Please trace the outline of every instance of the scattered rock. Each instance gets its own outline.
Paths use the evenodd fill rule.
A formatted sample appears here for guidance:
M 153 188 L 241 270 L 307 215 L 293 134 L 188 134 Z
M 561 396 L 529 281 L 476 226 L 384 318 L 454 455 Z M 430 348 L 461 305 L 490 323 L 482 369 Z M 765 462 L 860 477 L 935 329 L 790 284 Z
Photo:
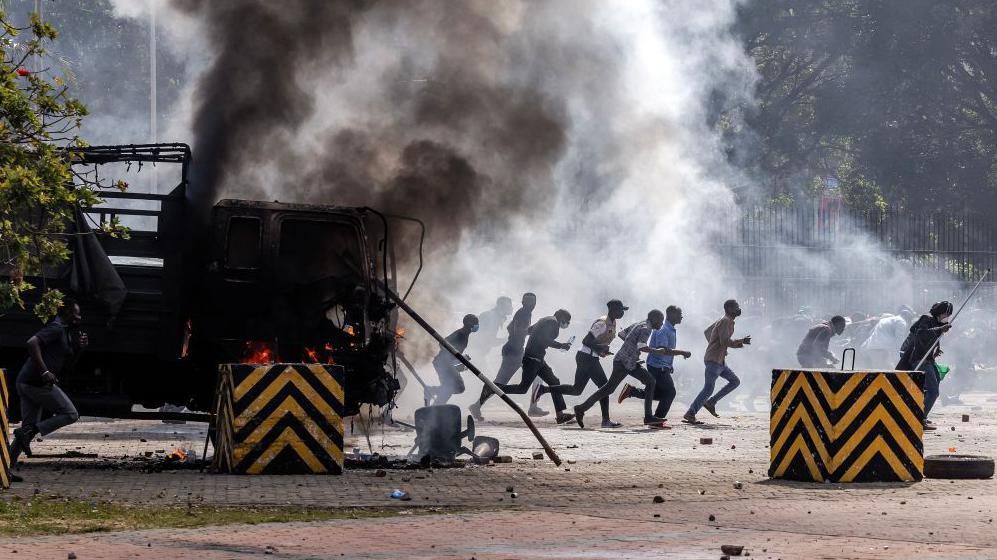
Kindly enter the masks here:
M 753 474 L 753 469 L 749 469 L 748 473 L 751 474 Z
M 579 446 L 575 444 L 570 444 L 565 447 L 568 449 L 577 449 Z
M 532 456 L 534 460 L 542 460 L 543 458 L 543 453 L 541 452 L 533 452 Z
M 739 490 L 743 489 L 743 484 L 739 481 L 735 481 L 733 484 L 733 488 Z
M 736 445 L 734 445 L 732 444 L 730 449 L 734 450 L 735 448 L 736 450 Z
M 708 520 L 712 522 L 716 520 L 716 519 L 715 515 L 711 514 L 710 514 L 708 518 Z
M 512 492 L 511 494 L 511 498 L 516 499 L 514 498 L 518 498 L 518 493 L 516 492 Z
M 141 442 L 145 443 L 146 441 L 147 443 L 147 439 L 143 438 L 141 438 L 140 441 Z M 106 435 L 105 437 L 107 437 Z
M 962 417 L 962 422 L 969 422 L 970 420 L 970 415 L 968 414 L 963 414 Z
M 76 560 L 77 558 L 77 554 L 76 556 L 75 552 L 69 552 L 67 556 L 68 560 Z
M 955 431 L 956 430 L 955 426 L 951 426 L 951 431 Z
M 662 503 L 664 502 L 664 498 L 659 495 L 655 495 L 652 501 L 652 502 L 656 504 Z
M 379 469 L 375 471 L 374 476 L 377 477 L 386 477 L 387 474 L 385 470 L 381 469 Z
M 497 456 L 492 459 L 494 463 L 512 463 L 512 457 L 507 455 L 503 456 Z
M 721 550 L 724 554 L 732 556 L 740 556 L 742 553 L 744 548 L 743 545 L 722 545 Z
M 709 445 L 713 443 L 713 439 L 709 437 L 701 437 L 699 441 L 701 445 Z
M 505 491 L 509 493 L 514 492 L 514 487 L 510 485 L 506 487 Z

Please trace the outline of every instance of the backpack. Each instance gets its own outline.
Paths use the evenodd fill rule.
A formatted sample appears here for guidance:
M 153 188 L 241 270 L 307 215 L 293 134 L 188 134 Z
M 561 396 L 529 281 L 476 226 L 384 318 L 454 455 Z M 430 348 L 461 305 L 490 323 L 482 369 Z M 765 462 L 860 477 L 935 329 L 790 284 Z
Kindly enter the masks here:
M 703 333 L 705 337 L 708 343 L 711 339 L 714 331 L 720 321 L 718 320 L 709 326 Z

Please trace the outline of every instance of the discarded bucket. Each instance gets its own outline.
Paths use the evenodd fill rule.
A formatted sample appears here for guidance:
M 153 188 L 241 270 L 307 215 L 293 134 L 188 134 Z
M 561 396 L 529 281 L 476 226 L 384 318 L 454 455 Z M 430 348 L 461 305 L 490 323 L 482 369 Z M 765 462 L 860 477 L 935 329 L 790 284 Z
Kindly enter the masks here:
M 220 472 L 240 474 L 341 474 L 344 462 L 343 447 L 343 367 L 330 364 L 285 364 L 268 365 L 224 364 L 220 366 L 215 415 L 216 447 L 213 468 Z
M 7 416 L 7 412 L 11 396 L 7 389 L 6 378 L 6 371 L 0 367 L 0 489 L 5 489 L 10 487 L 10 479 L 11 459 L 9 453 L 9 422 Z
M 921 481 L 923 471 L 924 373 L 917 371 L 853 371 L 808 369 L 804 370 L 772 370 L 769 477 L 802 481 L 861 482 Z

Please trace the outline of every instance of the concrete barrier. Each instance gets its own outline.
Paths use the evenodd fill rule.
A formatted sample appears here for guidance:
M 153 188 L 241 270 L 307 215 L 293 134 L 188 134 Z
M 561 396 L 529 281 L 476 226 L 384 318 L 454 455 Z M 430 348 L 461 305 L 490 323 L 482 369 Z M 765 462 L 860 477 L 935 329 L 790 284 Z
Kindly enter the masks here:
M 344 371 L 341 366 L 329 364 L 285 364 L 268 365 L 224 364 L 220 366 L 215 413 L 216 446 L 213 467 L 218 472 L 241 474 L 341 474 L 343 467 L 343 433 Z
M 921 481 L 923 471 L 924 373 L 901 371 L 856 371 L 796 369 L 792 370 L 773 370 L 771 391 L 770 444 L 770 478 L 822 482 L 866 482 Z
M 10 401 L 13 397 L 8 390 L 6 379 L 6 371 L 0 367 L 0 489 L 5 489 L 10 487 L 10 481 L 11 459 L 9 453 L 9 446 L 11 434 L 7 413 Z

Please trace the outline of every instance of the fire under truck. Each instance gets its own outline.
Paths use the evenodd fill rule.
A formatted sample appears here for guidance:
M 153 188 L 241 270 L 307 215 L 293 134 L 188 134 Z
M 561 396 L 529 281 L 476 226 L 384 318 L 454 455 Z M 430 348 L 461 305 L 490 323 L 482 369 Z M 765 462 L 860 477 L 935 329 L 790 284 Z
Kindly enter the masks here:
M 165 404 L 182 405 L 194 411 L 211 410 L 219 363 L 333 362 L 345 368 L 345 415 L 357 414 L 362 404 L 386 405 L 399 389 L 394 367 L 396 311 L 384 288 L 395 298 L 396 268 L 389 232 L 394 218 L 371 209 L 227 199 L 215 203 L 208 218 L 199 218 L 189 195 L 188 174 L 192 151 L 185 143 L 90 147 L 79 150 L 74 165 L 147 164 L 180 166 L 180 182 L 167 194 L 107 191 L 100 193 L 107 203 L 80 211 L 77 229 L 94 235 L 73 236 L 83 242 L 71 242 L 72 259 L 61 269 L 30 280 L 33 284 L 60 288 L 79 298 L 90 346 L 72 370 L 60 374 L 60 383 L 82 414 L 118 418 L 204 418 L 204 414 L 135 411 L 134 404 L 153 410 Z M 0 367 L 5 367 L 10 387 L 26 357 L 25 341 L 42 326 L 28 301 L 25 310 L 12 310 L 0 319 Z M 153 227 L 131 228 L 127 238 L 109 236 L 87 224 L 128 217 L 138 217 Z M 14 398 L 13 422 L 19 416 Z

